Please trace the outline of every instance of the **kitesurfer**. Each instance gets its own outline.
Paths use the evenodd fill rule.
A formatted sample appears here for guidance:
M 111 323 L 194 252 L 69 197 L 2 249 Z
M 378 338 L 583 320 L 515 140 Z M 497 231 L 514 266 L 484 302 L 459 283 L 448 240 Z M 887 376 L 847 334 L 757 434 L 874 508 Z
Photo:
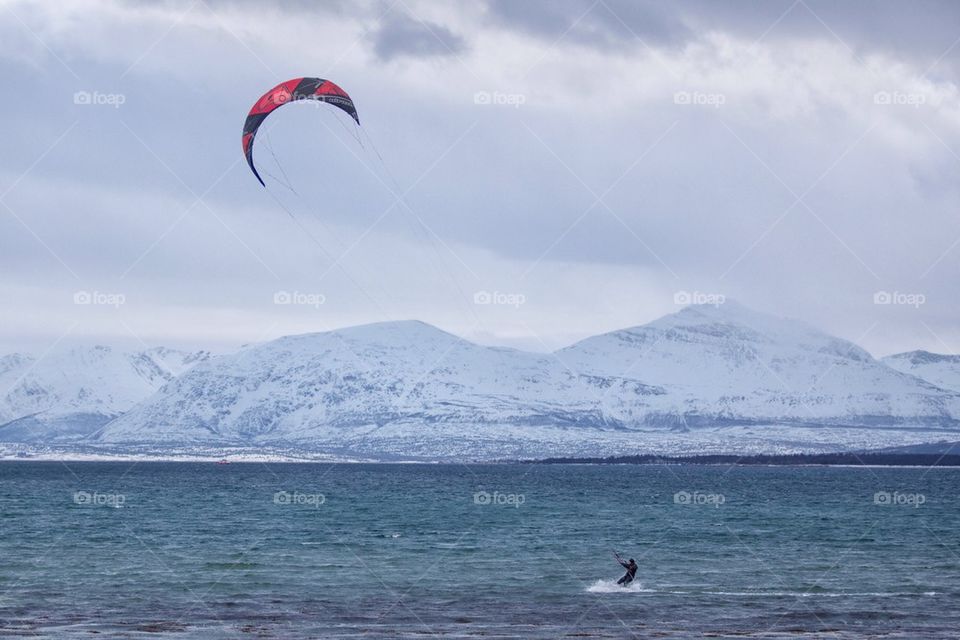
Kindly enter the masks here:
M 629 585 L 634 579 L 639 566 L 632 557 L 628 561 L 624 561 L 620 555 L 616 553 L 613 553 L 618 563 L 626 569 L 625 575 L 617 581 L 617 585 L 625 586 Z

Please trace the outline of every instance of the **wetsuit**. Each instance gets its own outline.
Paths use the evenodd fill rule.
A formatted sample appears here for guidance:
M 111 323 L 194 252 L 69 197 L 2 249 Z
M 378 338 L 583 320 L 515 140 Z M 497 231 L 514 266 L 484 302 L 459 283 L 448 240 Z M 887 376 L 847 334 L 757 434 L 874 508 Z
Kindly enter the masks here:
M 619 560 L 618 561 L 627 571 L 623 577 L 617 581 L 617 584 L 622 585 L 626 585 L 632 582 L 638 569 L 638 565 L 635 563 L 630 563 Z

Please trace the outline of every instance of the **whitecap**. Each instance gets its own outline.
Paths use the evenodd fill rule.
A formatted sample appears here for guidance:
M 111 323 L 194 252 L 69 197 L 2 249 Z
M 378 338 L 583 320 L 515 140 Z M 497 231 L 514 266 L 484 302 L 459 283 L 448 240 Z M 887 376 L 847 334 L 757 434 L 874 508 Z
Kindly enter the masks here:
M 600 579 L 586 589 L 587 592 L 596 593 L 633 593 L 650 592 L 650 590 L 643 589 L 639 581 L 635 581 L 625 586 L 620 585 L 614 580 L 604 580 Z

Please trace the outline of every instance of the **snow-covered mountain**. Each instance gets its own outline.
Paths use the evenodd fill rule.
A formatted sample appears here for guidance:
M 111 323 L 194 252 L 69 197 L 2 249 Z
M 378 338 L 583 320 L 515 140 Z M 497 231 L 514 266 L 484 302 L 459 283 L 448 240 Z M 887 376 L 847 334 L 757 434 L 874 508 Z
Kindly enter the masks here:
M 323 333 L 290 336 L 203 363 L 163 388 L 159 393 L 107 427 L 101 440 L 123 442 L 195 442 L 260 443 L 299 442 L 313 444 L 336 437 L 339 430 L 360 427 L 370 431 L 397 424 L 446 424 L 475 429 L 485 424 L 512 425 L 569 425 L 592 426 L 603 422 L 577 374 L 566 370 L 553 356 L 477 345 L 420 322 L 408 321 L 367 325 Z
M 14 354 L 0 357 L 0 388 L 4 395 L 0 396 L 0 441 L 12 442 L 69 440 L 87 436 L 208 356 L 206 352 L 188 353 L 160 347 L 137 352 L 126 352 L 103 346 L 92 346 L 54 350 L 41 356 Z
M 478 345 L 417 321 L 389 322 L 282 338 L 220 357 L 161 349 L 132 353 L 101 347 L 64 350 L 36 358 L 16 354 L 0 358 L 0 389 L 10 389 L 0 400 L 0 442 L 70 443 L 109 448 L 265 447 L 374 457 L 477 458 L 562 455 L 829 450 L 906 445 L 956 437 L 960 430 L 960 391 L 955 360 L 941 356 L 904 354 L 878 361 L 853 343 L 827 335 L 801 322 L 774 317 L 729 302 L 720 306 L 693 306 L 645 325 L 592 337 L 548 355 Z
M 937 386 L 950 390 L 960 392 L 960 355 L 945 355 L 920 350 L 888 356 L 882 359 L 883 363 L 899 371 L 917 376 Z
M 622 393 L 607 394 L 603 412 L 609 420 L 625 424 L 698 426 L 702 425 L 760 423 L 827 425 L 953 425 L 960 416 L 960 394 L 947 393 L 933 384 L 888 367 L 854 344 L 821 332 L 801 322 L 758 313 L 731 301 L 721 306 L 693 306 L 643 326 L 589 338 L 555 354 L 571 368 L 586 374 L 653 383 L 669 390 L 642 403 Z
M 852 343 L 824 334 L 803 323 L 769 316 L 729 302 L 721 307 L 693 306 L 649 324 L 593 337 L 548 355 L 476 345 L 420 322 L 383 323 L 284 338 L 204 361 L 104 428 L 97 441 L 116 444 L 284 446 L 365 453 L 441 457 L 453 453 L 486 457 L 517 454 L 535 455 L 660 448 L 652 444 L 697 439 L 683 434 L 719 428 L 740 429 L 726 450 L 736 450 L 748 439 L 774 436 L 783 442 L 792 429 L 832 446 L 859 446 L 861 435 L 910 430 L 960 430 L 960 394 L 886 366 Z

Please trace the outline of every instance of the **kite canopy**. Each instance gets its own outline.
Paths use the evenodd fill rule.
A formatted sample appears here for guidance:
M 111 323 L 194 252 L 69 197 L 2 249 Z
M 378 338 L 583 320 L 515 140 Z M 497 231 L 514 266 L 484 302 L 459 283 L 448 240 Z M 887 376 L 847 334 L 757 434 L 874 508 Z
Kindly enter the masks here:
M 250 168 L 262 185 L 266 186 L 254 165 L 253 158 L 253 144 L 257 131 L 268 115 L 278 108 L 288 103 L 300 100 L 315 100 L 328 103 L 346 112 L 359 124 L 358 116 L 352 100 L 346 92 L 333 82 L 324 79 L 303 77 L 289 80 L 279 84 L 262 95 L 253 106 L 248 114 L 243 128 L 242 143 L 244 154 Z

